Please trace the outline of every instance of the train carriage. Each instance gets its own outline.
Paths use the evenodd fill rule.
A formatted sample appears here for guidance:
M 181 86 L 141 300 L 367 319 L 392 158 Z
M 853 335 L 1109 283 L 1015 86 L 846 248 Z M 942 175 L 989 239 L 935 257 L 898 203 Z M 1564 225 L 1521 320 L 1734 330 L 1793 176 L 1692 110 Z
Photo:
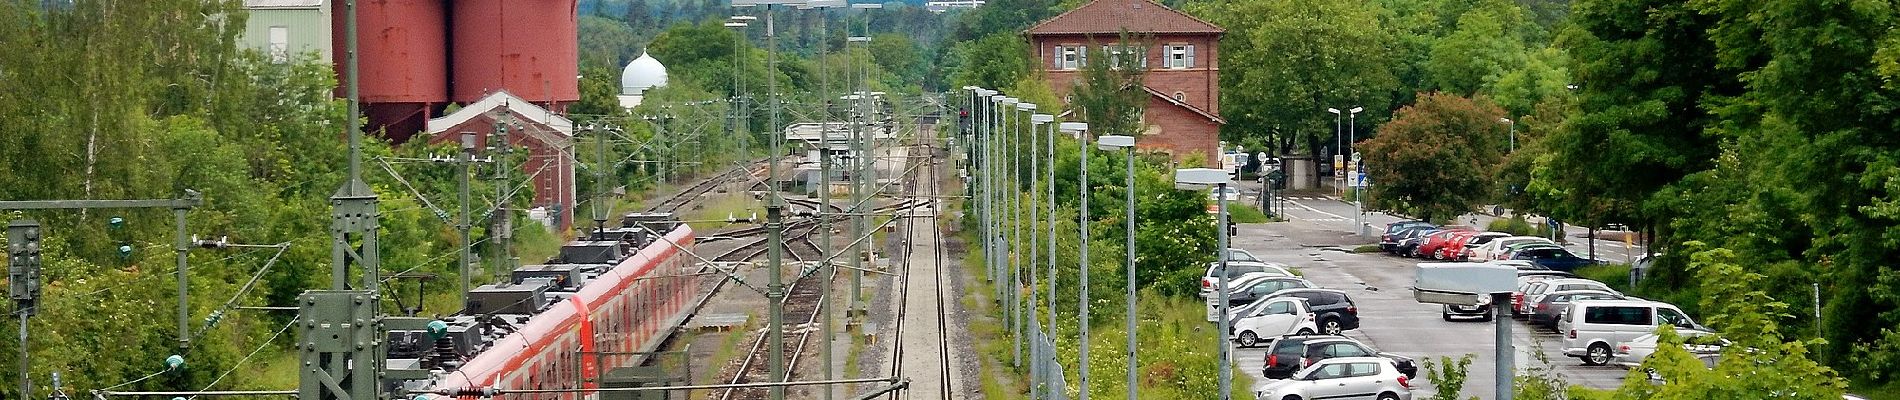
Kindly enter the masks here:
M 550 264 L 525 266 L 513 272 L 510 280 L 471 291 L 465 312 L 444 319 L 449 325 L 447 334 L 432 342 L 414 337 L 392 337 L 391 360 L 412 356 L 421 366 L 430 369 L 432 379 L 403 383 L 405 389 L 454 390 L 489 387 L 509 389 L 561 389 L 598 387 L 600 377 L 616 368 L 633 366 L 645 359 L 626 353 L 653 352 L 692 311 L 701 284 L 690 252 L 696 239 L 692 228 L 675 220 L 637 222 L 629 215 L 631 228 L 590 232 L 588 238 L 568 243 Z M 584 399 L 598 396 L 581 393 L 501 395 L 502 399 Z

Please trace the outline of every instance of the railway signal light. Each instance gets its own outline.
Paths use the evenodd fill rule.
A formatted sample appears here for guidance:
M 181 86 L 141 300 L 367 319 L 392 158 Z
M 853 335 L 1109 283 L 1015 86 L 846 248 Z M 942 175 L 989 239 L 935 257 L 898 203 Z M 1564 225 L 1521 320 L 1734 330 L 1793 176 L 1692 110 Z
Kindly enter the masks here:
M 16 310 L 24 315 L 34 315 L 40 291 L 41 248 L 41 235 L 40 226 L 35 220 L 23 219 L 12 221 L 8 226 L 8 264 L 9 298 L 15 302 Z

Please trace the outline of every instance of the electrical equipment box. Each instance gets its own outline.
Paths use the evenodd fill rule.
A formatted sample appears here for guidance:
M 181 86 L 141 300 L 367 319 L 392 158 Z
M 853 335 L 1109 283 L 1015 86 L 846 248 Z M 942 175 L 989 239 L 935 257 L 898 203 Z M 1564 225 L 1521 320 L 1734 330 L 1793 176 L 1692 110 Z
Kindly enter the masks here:
M 489 284 L 471 290 L 467 297 L 466 312 L 470 314 L 513 314 L 530 315 L 546 307 L 548 300 L 545 294 L 552 280 L 548 278 L 531 278 L 519 284 Z
M 559 263 L 580 264 L 616 264 L 628 254 L 624 243 L 620 241 L 574 241 L 568 243 L 561 248 L 558 258 Z
M 522 285 L 527 279 L 543 278 L 552 280 L 549 290 L 562 291 L 573 291 L 579 289 L 579 283 L 585 279 L 584 272 L 599 266 L 597 265 L 575 264 L 547 264 L 543 265 L 525 265 L 514 270 L 511 275 L 511 282 Z

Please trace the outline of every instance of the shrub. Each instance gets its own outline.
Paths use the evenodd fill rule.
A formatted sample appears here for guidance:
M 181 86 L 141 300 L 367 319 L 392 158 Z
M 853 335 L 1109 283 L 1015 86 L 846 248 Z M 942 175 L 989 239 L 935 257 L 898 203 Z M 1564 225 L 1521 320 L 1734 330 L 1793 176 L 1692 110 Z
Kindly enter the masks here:
M 1491 231 L 1508 233 L 1519 236 L 1534 236 L 1538 234 L 1538 230 L 1520 216 L 1507 219 L 1502 219 L 1494 220 L 1487 226 L 1487 230 Z

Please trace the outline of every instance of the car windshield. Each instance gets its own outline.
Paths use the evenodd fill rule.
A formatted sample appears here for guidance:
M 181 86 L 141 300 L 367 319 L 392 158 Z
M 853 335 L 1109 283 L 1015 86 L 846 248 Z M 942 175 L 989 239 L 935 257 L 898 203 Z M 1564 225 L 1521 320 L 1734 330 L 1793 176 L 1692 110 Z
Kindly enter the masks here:
M 1266 272 L 1265 266 L 1254 264 L 1229 264 L 1227 267 L 1227 278 L 1237 278 L 1248 273 L 1257 273 Z
M 1229 249 L 1227 252 L 1229 261 L 1242 261 L 1257 262 L 1261 261 L 1248 252 L 1233 249 Z

